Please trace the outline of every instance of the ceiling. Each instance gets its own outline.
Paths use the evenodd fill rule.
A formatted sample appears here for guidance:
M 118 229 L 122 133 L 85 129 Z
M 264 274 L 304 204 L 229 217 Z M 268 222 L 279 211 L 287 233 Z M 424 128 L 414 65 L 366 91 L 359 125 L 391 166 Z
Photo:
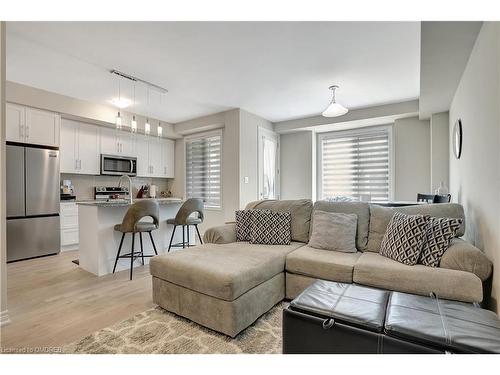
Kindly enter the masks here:
M 418 98 L 420 77 L 420 22 L 7 22 L 7 79 L 57 93 L 102 104 L 109 104 L 111 99 L 118 96 L 118 79 L 109 73 L 109 69 L 116 69 L 167 88 L 169 93 L 162 95 L 150 90 L 149 105 L 145 87 L 136 85 L 136 105 L 126 110 L 174 123 L 233 108 L 241 108 L 274 122 L 316 115 L 322 112 L 330 100 L 329 84 L 338 84 L 342 87 L 337 91 L 337 100 L 351 109 L 404 101 Z M 133 85 L 122 79 L 121 97 L 133 98 Z

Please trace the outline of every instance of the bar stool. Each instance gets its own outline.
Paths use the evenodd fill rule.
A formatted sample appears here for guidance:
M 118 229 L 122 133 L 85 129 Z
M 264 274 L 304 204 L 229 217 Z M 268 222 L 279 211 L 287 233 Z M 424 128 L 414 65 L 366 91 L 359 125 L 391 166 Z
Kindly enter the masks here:
M 143 266 L 145 257 L 152 257 L 155 255 L 144 255 L 143 250 L 143 244 L 142 233 L 147 231 L 151 240 L 155 254 L 158 255 L 154 241 L 151 232 L 159 228 L 159 207 L 158 202 L 150 200 L 145 200 L 134 203 L 127 211 L 123 219 L 122 223 L 114 226 L 114 230 L 122 233 L 122 235 L 119 247 L 113 269 L 114 274 L 117 265 L 118 259 L 125 258 L 130 258 L 130 280 L 132 280 L 133 270 L 133 262 L 141 256 Z M 131 252 L 126 254 L 120 255 L 124 239 L 127 233 L 132 233 L 132 239 Z M 139 233 L 141 251 L 134 251 L 135 237 L 136 233 Z M 151 217 L 154 222 L 140 222 L 140 220 L 145 217 Z
M 201 236 L 197 225 L 202 223 L 204 218 L 204 207 L 203 200 L 199 198 L 190 198 L 185 201 L 174 218 L 167 220 L 167 224 L 175 225 L 174 226 L 169 244 L 168 253 L 172 247 L 179 247 L 186 248 L 185 233 L 185 229 L 187 226 L 187 247 L 189 247 L 190 240 L 189 237 L 189 226 L 193 225 L 196 229 L 200 243 L 203 244 Z M 173 245 L 172 244 L 173 239 L 177 226 L 182 226 L 183 236 L 182 243 L 177 243 Z M 190 217 L 194 213 L 198 213 L 198 217 Z

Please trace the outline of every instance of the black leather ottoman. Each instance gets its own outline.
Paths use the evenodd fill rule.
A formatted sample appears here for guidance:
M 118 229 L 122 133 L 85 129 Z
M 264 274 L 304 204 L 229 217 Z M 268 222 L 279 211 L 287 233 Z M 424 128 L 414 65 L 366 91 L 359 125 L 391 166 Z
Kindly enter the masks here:
M 283 353 L 328 353 L 335 354 L 360 353 L 386 353 L 390 354 L 403 353 L 500 353 L 500 321 L 494 312 L 481 309 L 471 304 L 434 298 L 387 291 L 358 285 L 323 281 L 317 281 L 291 302 L 290 306 L 283 311 Z

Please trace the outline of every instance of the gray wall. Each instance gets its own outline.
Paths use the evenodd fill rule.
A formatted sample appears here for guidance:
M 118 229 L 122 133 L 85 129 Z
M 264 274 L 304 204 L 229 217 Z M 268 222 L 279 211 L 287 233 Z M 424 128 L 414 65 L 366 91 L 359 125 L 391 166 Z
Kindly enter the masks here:
M 262 127 L 273 131 L 272 123 L 256 115 L 240 109 L 239 138 L 239 184 L 240 188 L 239 192 L 240 208 L 244 208 L 248 202 L 253 201 L 258 199 L 258 128 Z M 248 183 L 243 182 L 245 177 L 248 177 Z
M 430 157 L 431 179 L 431 192 L 434 192 L 439 186 L 442 181 L 446 187 L 449 187 L 449 112 L 442 112 L 431 115 L 430 122 L 430 148 L 431 152 Z
M 413 118 L 401 119 L 395 121 L 393 130 L 394 154 L 394 200 L 415 201 L 418 193 L 426 193 L 430 192 L 430 125 L 429 121 L 421 121 L 417 117 Z
M 281 199 L 295 199 L 308 198 L 312 199 L 316 196 L 315 179 L 316 181 L 315 173 L 316 169 L 315 160 L 315 133 L 311 131 L 303 131 L 301 132 L 282 134 L 280 138 L 281 177 Z
M 239 195 L 239 148 L 240 144 L 239 137 L 240 112 L 239 109 L 235 109 L 175 124 L 174 128 L 177 133 L 185 135 L 193 134 L 218 128 L 223 129 L 222 172 L 222 208 L 206 210 L 204 223 L 199 227 L 203 231 L 210 227 L 224 224 L 225 222 L 234 221 L 234 212 L 238 209 L 240 204 Z M 172 185 L 172 193 L 174 196 L 185 197 L 185 152 L 184 139 L 177 139 L 175 146 L 175 178 Z
M 486 22 L 482 27 L 450 107 L 449 129 L 450 139 L 455 121 L 461 117 L 463 126 L 463 149 L 461 158 L 457 161 L 450 148 L 450 184 L 453 201 L 460 203 L 464 206 L 466 217 L 466 238 L 485 252 L 494 264 L 494 270 L 491 307 L 498 312 L 500 296 L 500 118 L 499 110 L 500 96 L 499 88 L 500 80 L 500 45 L 500 25 L 496 22 Z

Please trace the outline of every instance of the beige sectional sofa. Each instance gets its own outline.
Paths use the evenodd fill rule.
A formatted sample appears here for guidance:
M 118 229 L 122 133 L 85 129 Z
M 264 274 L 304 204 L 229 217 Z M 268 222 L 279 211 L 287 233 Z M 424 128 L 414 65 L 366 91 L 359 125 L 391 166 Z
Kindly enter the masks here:
M 492 264 L 480 250 L 458 238 L 454 239 L 452 245 L 445 254 L 438 269 L 420 265 L 408 266 L 378 255 L 381 241 L 392 214 L 396 211 L 428 214 L 432 216 L 464 218 L 463 207 L 457 204 L 444 204 L 402 207 L 392 209 L 360 202 L 330 202 L 318 201 L 314 206 L 310 200 L 260 201 L 248 203 L 247 208 L 268 209 L 279 211 L 290 211 L 292 219 L 292 243 L 288 245 L 257 245 L 236 241 L 235 224 L 230 224 L 209 229 L 204 235 L 205 245 L 185 249 L 153 258 L 150 264 L 150 271 L 153 277 L 153 301 L 168 310 L 205 326 L 233 337 L 247 327 L 281 300 L 294 298 L 315 280 L 320 279 L 348 283 L 357 283 L 387 289 L 425 295 L 433 292 L 444 298 L 470 302 L 480 302 L 483 298 L 483 283 L 491 276 Z M 347 253 L 311 248 L 308 244 L 312 213 L 316 209 L 332 212 L 355 213 L 358 218 L 356 238 L 357 253 Z M 457 235 L 462 236 L 465 230 L 465 223 Z

